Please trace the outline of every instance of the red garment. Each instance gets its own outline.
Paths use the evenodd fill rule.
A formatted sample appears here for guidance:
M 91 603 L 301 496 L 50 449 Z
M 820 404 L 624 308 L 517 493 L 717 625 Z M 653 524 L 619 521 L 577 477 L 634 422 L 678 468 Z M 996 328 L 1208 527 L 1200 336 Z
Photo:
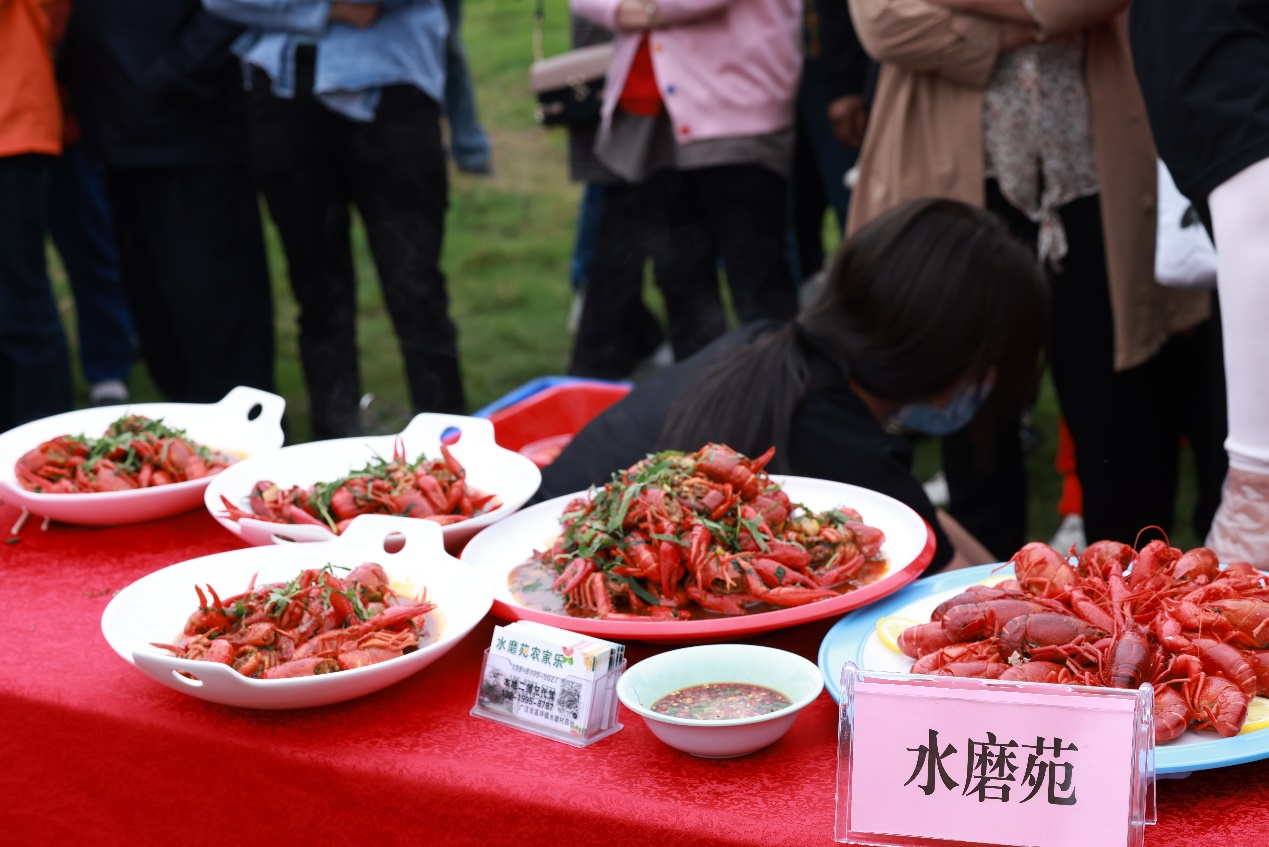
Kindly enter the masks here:
M 642 116 L 655 117 L 663 111 L 664 106 L 652 61 L 648 34 L 642 36 L 617 105 L 621 109 L 629 113 Z
M 0 3 L 0 156 L 35 153 L 56 155 L 61 152 L 61 110 L 55 83 L 51 53 L 49 10 L 40 0 L 10 0 Z

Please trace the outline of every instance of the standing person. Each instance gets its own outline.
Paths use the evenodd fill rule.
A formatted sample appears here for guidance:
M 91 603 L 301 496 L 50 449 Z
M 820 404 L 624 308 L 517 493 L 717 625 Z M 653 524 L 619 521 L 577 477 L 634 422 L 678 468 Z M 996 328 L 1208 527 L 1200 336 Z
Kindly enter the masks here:
M 88 386 L 88 401 L 91 406 L 123 404 L 129 400 L 127 380 L 137 353 L 135 332 L 120 271 L 106 188 L 104 165 L 85 154 L 80 130 L 65 94 L 62 90 L 63 151 L 53 166 L 48 195 L 49 230 L 66 271 L 75 300 L 79 362 Z M 51 6 L 52 38 L 56 58 L 71 10 L 71 0 L 54 0 Z
M 1264 331 L 1269 315 L 1269 4 L 1261 0 L 1205 0 L 1201 3 L 1155 0 L 1132 5 L 1131 22 L 1133 55 L 1158 150 L 1181 192 L 1193 202 L 1215 240 L 1228 417 L 1228 473 L 1206 543 L 1224 561 L 1246 560 L 1262 567 L 1269 565 L 1269 385 L 1269 338 Z
M 797 295 L 786 257 L 787 198 L 794 137 L 794 106 L 801 63 L 801 5 L 795 0 L 667 0 L 661 4 L 631 0 L 571 0 L 574 13 L 616 32 L 614 52 L 606 77 L 603 121 L 595 149 L 598 159 L 624 181 L 607 192 L 599 247 L 609 235 L 656 233 L 649 246 L 656 265 L 656 281 L 665 298 L 676 357 L 681 358 L 723 333 L 726 325 L 712 318 L 718 298 L 717 274 L 702 275 L 699 268 L 722 259 L 736 312 L 742 323 L 765 318 L 791 318 L 797 309 Z
M 567 125 L 569 178 L 583 184 L 570 272 L 574 296 L 568 324 L 574 336 L 568 369 L 568 375 L 612 380 L 628 379 L 665 341 L 665 332 L 659 319 L 649 310 L 644 297 L 644 269 L 648 261 L 651 235 L 621 221 L 614 227 L 615 214 L 608 214 L 608 229 L 602 238 L 608 189 L 621 181 L 594 154 L 594 145 L 601 123 L 599 119 Z M 612 41 L 611 31 L 573 15 L 570 19 L 570 41 L 574 50 Z M 615 202 L 620 204 L 627 195 L 617 188 Z M 713 279 L 712 266 L 704 272 Z M 718 320 L 723 320 L 719 303 Z
M 196 0 L 172 0 L 159 4 L 138 0 L 76 0 L 62 48 L 62 68 L 89 155 L 103 161 L 123 280 L 145 363 L 156 385 L 171 401 L 216 402 L 237 384 L 273 390 L 273 312 L 258 204 L 248 162 L 248 140 L 241 75 L 229 46 L 241 30 L 205 12 Z
M 443 0 L 449 28 L 446 40 L 445 65 L 445 113 L 449 127 L 450 155 L 459 170 L 470 174 L 487 176 L 492 175 L 492 149 L 489 137 L 479 120 L 471 75 L 461 33 L 462 0 Z
M 252 28 L 235 47 L 251 74 L 251 113 L 255 170 L 287 256 L 291 284 L 300 308 L 300 350 L 310 402 L 313 436 L 325 439 L 359 435 L 360 382 L 356 343 L 356 286 L 350 241 L 350 206 L 355 204 L 364 222 L 387 308 L 401 346 L 413 412 L 465 412 L 454 323 L 440 266 L 448 187 L 440 125 L 447 25 L 441 2 L 296 4 L 285 0 L 204 0 L 209 10 Z
M 882 64 L 849 215 L 851 230 L 909 197 L 938 195 L 987 206 L 1035 249 L 1046 270 L 1053 298 L 1052 376 L 1075 445 L 1088 537 L 1133 543 L 1144 526 L 1170 527 L 1173 520 L 1181 423 L 1173 408 L 1173 368 L 1187 358 L 1183 335 L 1208 319 L 1209 305 L 1201 293 L 1165 289 L 1154 282 L 1156 159 L 1126 44 L 1126 0 L 850 0 L 851 17 L 864 48 Z M 952 514 L 999 556 L 1010 555 L 1025 538 L 1027 485 L 1017 422 L 976 443 L 964 431 L 943 440 Z
M 81 143 L 68 137 L 61 157 L 54 163 L 48 194 L 48 227 L 66 272 L 75 303 L 79 364 L 88 386 L 88 401 L 91 406 L 125 404 L 129 399 L 128 379 L 137 354 L 135 331 L 120 270 L 106 187 L 104 166 L 86 156 Z M 68 124 L 73 117 L 65 115 Z
M 44 250 L 48 182 L 53 161 L 61 149 L 61 115 L 50 50 L 50 21 L 45 3 L 34 0 L 0 0 L 0 129 L 0 432 L 19 424 L 69 410 L 73 406 L 68 346 L 47 272 Z

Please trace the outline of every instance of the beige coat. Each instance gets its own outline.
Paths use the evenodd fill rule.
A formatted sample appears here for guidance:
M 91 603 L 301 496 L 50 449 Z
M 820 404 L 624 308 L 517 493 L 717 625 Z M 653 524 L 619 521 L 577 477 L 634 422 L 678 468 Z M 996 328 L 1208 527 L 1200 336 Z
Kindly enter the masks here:
M 925 0 L 848 0 L 861 43 L 882 67 L 852 198 L 847 233 L 906 199 L 927 196 L 944 196 L 981 206 L 984 202 L 982 110 L 985 90 L 998 57 L 1002 26 L 995 20 L 955 12 Z M 1162 287 L 1153 280 L 1156 221 L 1156 154 L 1129 54 L 1125 0 L 1031 0 L 1041 35 L 1058 35 L 1088 29 L 1086 68 L 1115 329 L 1115 368 L 1121 370 L 1141 364 L 1157 352 L 1171 334 L 1195 326 L 1209 316 L 1208 294 Z M 1055 327 L 1055 331 L 1079 331 L 1079 327 Z

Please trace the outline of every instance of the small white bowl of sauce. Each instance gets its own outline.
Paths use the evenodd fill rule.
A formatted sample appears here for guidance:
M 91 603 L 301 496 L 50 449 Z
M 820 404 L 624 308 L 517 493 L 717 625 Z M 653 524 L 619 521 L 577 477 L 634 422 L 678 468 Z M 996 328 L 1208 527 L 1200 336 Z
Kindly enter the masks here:
M 643 717 L 651 732 L 671 747 L 704 758 L 728 758 L 749 754 L 770 745 L 788 732 L 800 710 L 822 693 L 823 681 L 817 665 L 795 654 L 768 647 L 740 644 L 709 644 L 671 650 L 636 663 L 624 672 L 617 685 L 618 698 L 625 706 Z

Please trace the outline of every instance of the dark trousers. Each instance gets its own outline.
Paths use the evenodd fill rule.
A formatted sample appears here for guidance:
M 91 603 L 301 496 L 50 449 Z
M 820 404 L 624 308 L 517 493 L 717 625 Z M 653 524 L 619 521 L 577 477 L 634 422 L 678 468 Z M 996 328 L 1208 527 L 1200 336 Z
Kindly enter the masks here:
M 47 273 L 44 249 L 47 189 L 52 156 L 29 154 L 0 157 L 0 430 L 72 409 L 72 394 L 68 346 Z
M 273 391 L 274 339 L 273 311 L 258 203 L 249 167 L 245 164 L 194 168 L 108 168 L 107 180 L 124 284 L 145 362 L 157 387 L 173 402 L 215 402 L 238 384 Z
M 1053 330 L 1050 365 L 1059 404 L 1072 436 L 1083 499 L 1085 532 L 1089 542 L 1106 539 L 1132 544 L 1141 530 L 1152 525 L 1171 533 L 1174 520 L 1181 436 L 1189 435 L 1196 448 L 1203 490 L 1195 523 L 1210 522 L 1214 499 L 1218 502 L 1222 458 L 1223 424 L 1208 402 L 1209 392 L 1222 391 L 1210 369 L 1211 325 L 1173 338 L 1147 362 L 1122 372 L 1114 370 L 1114 332 L 1099 197 L 1078 198 L 1060 210 L 1070 249 L 1059 272 L 1046 268 L 1052 294 Z M 976 462 L 968 432 L 943 440 L 943 456 L 951 497 L 949 511 L 998 556 L 1006 559 L 1026 541 L 1025 474 L 1017 421 L 997 432 L 992 462 Z M 1002 199 L 994 183 L 988 183 L 988 207 L 1004 218 L 1012 230 L 1029 245 L 1036 244 L 1037 226 Z
M 105 181 L 104 165 L 90 160 L 79 145 L 67 146 L 53 165 L 49 192 L 48 219 L 49 229 L 66 270 L 74 297 L 79 345 L 79 360 L 86 380 L 91 384 L 109 380 L 126 381 L 137 352 L 135 333 L 120 270 Z
M 791 318 L 797 311 L 797 297 L 788 266 L 786 250 L 787 180 L 762 167 L 741 165 L 681 171 L 661 170 L 641 183 L 611 186 L 607 189 L 598 242 L 591 266 L 590 285 L 574 350 L 571 374 L 601 376 L 587 367 L 592 361 L 611 362 L 631 346 L 621 342 L 629 336 L 613 332 L 631 311 L 642 308 L 642 276 L 645 259 L 652 257 L 656 283 L 665 300 L 670 340 L 677 360 L 690 356 L 727 331 L 719 290 L 717 263 L 722 259 L 737 316 L 742 323 L 767 318 Z M 599 301 L 589 293 L 606 292 Z
M 257 77 L 250 100 L 255 164 L 259 182 L 286 252 L 291 285 L 299 305 L 300 351 L 311 404 L 314 437 L 320 439 L 359 435 L 358 405 L 361 394 L 356 342 L 356 286 L 350 241 L 350 205 L 355 203 L 364 224 L 388 311 L 401 346 L 413 411 L 463 413 L 465 406 L 457 353 L 457 331 L 449 316 L 449 301 L 440 265 L 448 187 L 438 104 L 410 85 L 385 87 L 373 122 L 355 122 L 328 109 L 312 96 L 312 64 L 297 64 L 297 96 L 290 100 L 271 95 L 267 78 Z

